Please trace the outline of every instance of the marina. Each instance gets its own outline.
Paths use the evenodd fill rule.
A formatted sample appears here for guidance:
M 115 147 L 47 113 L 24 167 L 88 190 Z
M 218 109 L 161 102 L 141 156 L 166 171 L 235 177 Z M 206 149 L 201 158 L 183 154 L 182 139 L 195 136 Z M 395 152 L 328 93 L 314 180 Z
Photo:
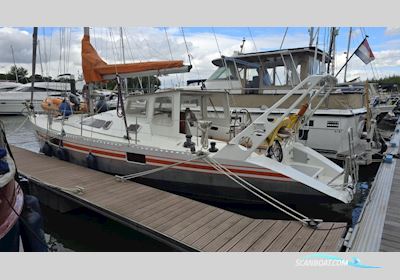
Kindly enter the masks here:
M 28 84 L 22 85 L 7 81 L 1 86 L 0 103 L 2 140 L 0 149 L 1 184 L 0 247 L 7 251 L 78 251 L 120 248 L 120 242 L 135 251 L 244 252 L 371 252 L 400 250 L 400 222 L 398 213 L 400 124 L 398 111 L 400 107 L 397 84 L 386 86 L 375 80 L 346 80 L 347 65 L 354 54 L 366 65 L 376 60 L 364 29 L 362 41 L 349 57 L 350 33 L 346 61 L 337 71 L 335 64 L 335 40 L 339 29 L 334 27 L 323 29 L 330 44 L 318 45 L 319 29 L 309 28 L 310 43 L 307 47 L 282 48 L 287 29 L 279 49 L 243 52 L 244 38 L 238 52 L 211 60 L 216 69 L 208 79 L 187 80 L 187 86 L 160 87 L 169 76 L 190 75 L 195 66 L 182 27 L 181 32 L 188 59 L 174 59 L 166 28 L 165 33 L 170 53 L 169 60 L 154 59 L 127 62 L 124 53 L 124 28 L 119 28 L 122 59 L 109 62 L 102 57 L 93 29 L 84 26 L 80 43 L 82 73 L 76 81 L 72 74 L 59 74 L 55 80 L 36 81 L 36 53 L 38 46 L 38 27 L 33 27 L 32 75 Z M 90 242 L 74 232 L 74 223 L 85 225 L 85 219 L 94 230 L 81 235 L 95 236 Z M 113 238 L 97 236 L 103 222 Z M 59 67 L 64 62 L 64 73 L 69 62 L 62 47 Z M 14 61 L 14 68 L 6 76 L 9 80 L 14 70 L 17 83 L 19 73 Z M 99 245 L 105 242 L 115 243 L 116 247 Z M 343 84 L 337 75 L 344 69 Z

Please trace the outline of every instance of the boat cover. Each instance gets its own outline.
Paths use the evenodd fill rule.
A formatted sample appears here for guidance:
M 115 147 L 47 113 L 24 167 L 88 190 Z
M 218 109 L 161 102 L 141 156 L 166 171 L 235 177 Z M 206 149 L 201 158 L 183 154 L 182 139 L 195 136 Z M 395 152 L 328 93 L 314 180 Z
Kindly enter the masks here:
M 103 75 L 120 74 L 135 73 L 154 70 L 158 70 L 174 68 L 179 68 L 184 66 L 182 60 L 160 61 L 153 61 L 136 63 L 120 64 L 108 64 L 100 57 L 95 49 L 90 42 L 90 36 L 84 35 L 82 42 L 82 66 L 84 78 L 86 83 L 99 82 L 104 81 Z

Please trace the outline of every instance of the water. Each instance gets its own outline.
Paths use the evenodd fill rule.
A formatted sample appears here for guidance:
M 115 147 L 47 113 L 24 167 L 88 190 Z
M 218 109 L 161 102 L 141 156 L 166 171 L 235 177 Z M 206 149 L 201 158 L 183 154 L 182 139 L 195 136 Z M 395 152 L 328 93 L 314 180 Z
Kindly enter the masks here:
M 67 213 L 60 213 L 42 205 L 46 238 L 52 251 L 164 251 L 173 251 L 174 249 L 165 245 L 138 232 L 113 221 L 88 209 L 80 208 Z M 377 169 L 377 165 L 360 169 L 360 179 L 364 181 L 358 184 L 354 202 L 350 205 L 319 206 L 317 211 L 315 205 L 311 203 L 309 209 L 303 210 L 312 217 L 317 218 L 320 214 L 328 221 L 345 221 L 354 226 L 357 220 L 368 193 L 372 181 Z M 0 120 L 4 123 L 9 143 L 35 152 L 39 151 L 40 147 L 31 125 L 24 116 L 0 116 Z M 252 206 L 240 206 L 204 201 L 219 207 L 255 218 L 287 219 L 287 216 L 273 208 L 264 205 Z

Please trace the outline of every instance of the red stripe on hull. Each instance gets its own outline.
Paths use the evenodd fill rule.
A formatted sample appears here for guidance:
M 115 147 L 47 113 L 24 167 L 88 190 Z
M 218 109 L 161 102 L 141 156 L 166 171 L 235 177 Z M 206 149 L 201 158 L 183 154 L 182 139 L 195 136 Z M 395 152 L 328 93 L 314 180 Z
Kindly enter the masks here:
M 283 174 L 272 172 L 258 171 L 263 168 L 251 167 L 246 167 L 230 165 L 223 165 L 231 171 L 231 172 L 246 175 L 266 176 L 271 177 L 286 179 L 291 179 Z M 69 148 L 88 153 L 91 152 L 95 154 L 107 156 L 116 158 L 120 160 L 122 159 L 126 159 L 126 153 L 116 152 L 117 151 L 101 150 L 96 148 L 86 147 L 78 145 L 63 141 L 63 147 Z M 154 157 L 146 155 L 146 163 L 150 163 L 156 164 L 167 165 L 176 164 L 178 160 L 162 157 Z M 200 163 L 196 164 L 192 163 L 183 163 L 174 167 L 177 168 L 182 167 L 195 169 L 215 171 L 217 170 L 213 167 L 208 165 L 204 165 Z M 252 168 L 250 169 L 239 169 L 240 167 L 245 168 Z M 258 170 L 253 170 L 257 168 Z

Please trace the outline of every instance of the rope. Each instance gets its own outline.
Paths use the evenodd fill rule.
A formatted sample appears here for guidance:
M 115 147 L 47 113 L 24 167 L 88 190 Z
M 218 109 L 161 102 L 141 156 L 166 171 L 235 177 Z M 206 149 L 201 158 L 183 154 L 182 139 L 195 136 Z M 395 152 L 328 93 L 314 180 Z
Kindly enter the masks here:
M 29 117 L 28 115 L 16 129 L 9 133 L 8 134 L 9 136 L 14 134 L 18 132 L 24 125 L 29 118 Z
M 165 26 L 164 29 L 164 30 L 168 46 L 168 47 L 170 54 L 171 60 L 173 60 L 173 56 L 170 43 L 169 40 L 167 30 Z
M 81 195 L 85 193 L 85 189 L 84 187 L 76 186 L 73 188 L 65 188 L 57 186 L 52 186 L 56 189 L 60 190 L 64 192 L 68 192 L 74 194 Z
M 196 71 L 198 78 L 199 80 L 201 77 L 199 71 L 197 67 L 191 59 L 193 56 L 190 54 L 188 45 L 186 39 L 183 27 L 181 27 L 181 30 L 182 34 L 186 49 L 189 61 L 189 64 L 193 66 L 193 67 Z
M 119 176 L 117 175 L 114 177 L 116 177 L 118 181 L 123 181 L 132 179 L 148 175 L 161 171 L 186 163 L 196 160 L 204 158 L 208 155 L 204 154 L 199 154 L 197 157 L 187 160 L 177 162 L 173 164 L 159 167 L 154 169 L 149 170 L 136 173 L 123 176 Z
M 192 65 L 190 52 L 189 51 L 185 35 L 183 27 L 181 27 L 181 30 L 182 34 L 186 49 L 190 65 Z
M 256 196 L 286 214 L 298 221 L 304 224 L 308 224 L 308 221 L 313 221 L 313 220 L 302 214 L 290 207 L 276 199 L 262 191 L 247 181 L 235 174 L 212 158 L 208 157 L 205 161 L 222 173 Z

